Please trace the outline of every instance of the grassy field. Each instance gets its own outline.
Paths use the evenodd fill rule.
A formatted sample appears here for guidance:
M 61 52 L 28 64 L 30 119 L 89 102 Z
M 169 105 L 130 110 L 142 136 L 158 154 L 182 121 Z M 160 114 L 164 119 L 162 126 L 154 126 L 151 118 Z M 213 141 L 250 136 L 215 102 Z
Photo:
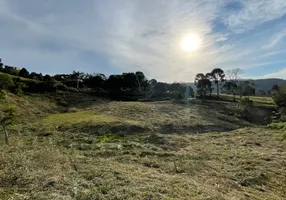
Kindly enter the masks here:
M 275 105 L 272 98 L 270 97 L 254 96 L 244 96 L 241 98 L 248 98 L 253 101 L 256 106 L 269 107 L 275 107 Z M 227 94 L 220 94 L 220 97 L 222 100 L 233 101 L 233 95 Z M 238 103 L 240 100 L 240 96 L 238 95 L 236 95 L 235 98 Z
M 67 199 L 85 200 L 92 199 L 144 199 L 148 200 L 171 199 L 219 200 L 238 199 L 275 199 L 279 200 L 286 199 L 285 189 L 286 185 L 286 134 L 278 128 L 272 129 L 255 125 L 237 118 L 230 114 L 236 106 L 220 104 L 192 102 L 115 102 L 79 95 L 51 98 L 36 96 L 29 96 L 19 97 L 9 94 L 7 98 L 17 106 L 22 106 L 17 116 L 25 121 L 10 129 L 10 146 L 4 145 L 2 139 L 0 146 L 0 199 L 28 199 L 43 200 L 54 199 L 58 200 Z M 65 101 L 69 106 L 64 108 L 58 101 Z M 28 119 L 24 118 L 30 111 L 31 115 Z

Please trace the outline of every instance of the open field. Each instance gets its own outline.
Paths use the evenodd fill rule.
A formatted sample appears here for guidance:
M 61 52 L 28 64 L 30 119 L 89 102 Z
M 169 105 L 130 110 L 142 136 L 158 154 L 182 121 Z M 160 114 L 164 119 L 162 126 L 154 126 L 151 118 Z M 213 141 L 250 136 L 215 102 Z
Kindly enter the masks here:
M 44 199 L 75 199 L 79 200 L 96 199 L 144 199 L 148 200 L 169 199 L 221 200 L 226 199 L 275 199 L 279 200 L 286 199 L 286 136 L 284 132 L 278 129 L 272 129 L 251 124 L 230 114 L 235 109 L 234 105 L 175 102 L 114 102 L 87 96 L 77 96 L 49 98 L 36 96 L 17 97 L 9 94 L 10 102 L 18 106 L 26 105 L 18 114 L 19 118 L 24 118 L 30 111 L 32 115 L 10 130 L 11 136 L 9 146 L 4 145 L 2 139 L 0 149 L 0 199 Z M 63 107 L 55 99 L 59 101 L 65 101 L 68 107 Z
M 254 96 L 244 96 L 241 98 L 248 98 L 253 101 L 255 105 L 265 107 L 275 107 L 275 105 L 272 98 L 270 97 Z M 227 94 L 220 94 L 220 98 L 224 100 L 232 101 L 233 99 L 233 95 Z M 238 102 L 240 101 L 240 97 L 241 96 L 237 95 L 235 97 Z

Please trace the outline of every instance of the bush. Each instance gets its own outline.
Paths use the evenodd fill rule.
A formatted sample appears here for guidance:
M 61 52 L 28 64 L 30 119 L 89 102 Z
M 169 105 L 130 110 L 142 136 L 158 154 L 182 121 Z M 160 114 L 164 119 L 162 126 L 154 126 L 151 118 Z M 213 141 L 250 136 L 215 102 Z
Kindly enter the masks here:
M 14 85 L 11 90 L 14 94 L 18 95 L 22 93 L 24 88 L 26 88 L 26 84 L 22 82 L 23 81 L 19 78 L 13 78 Z
M 250 109 L 254 107 L 254 102 L 251 100 L 247 98 L 243 99 L 242 99 L 239 104 L 239 108 L 241 113 L 241 116 L 245 117 L 243 118 L 248 118 L 248 117 L 250 113 Z
M 14 85 L 13 79 L 10 75 L 6 74 L 0 73 L 0 90 L 10 90 Z
M 278 90 L 273 96 L 274 97 L 272 97 L 276 105 L 281 108 L 282 107 L 286 107 L 286 85 L 281 85 L 283 86 L 280 86 Z
M 26 87 L 22 90 L 26 92 L 36 93 L 53 92 L 57 91 L 56 90 L 56 88 L 53 82 L 41 82 L 33 80 L 22 80 L 23 82 L 27 87 Z

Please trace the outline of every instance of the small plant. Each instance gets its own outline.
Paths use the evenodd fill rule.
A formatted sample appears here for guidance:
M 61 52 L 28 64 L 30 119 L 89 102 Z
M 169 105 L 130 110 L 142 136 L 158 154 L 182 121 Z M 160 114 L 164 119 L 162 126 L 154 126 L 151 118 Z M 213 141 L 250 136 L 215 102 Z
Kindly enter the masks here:
M 3 109 L 5 110 L 0 111 L 0 124 L 4 132 L 4 137 L 6 145 L 7 144 L 9 144 L 8 134 L 7 127 L 12 125 L 14 124 L 16 120 L 15 119 L 15 111 L 16 111 L 15 107 L 10 107 L 7 109 Z

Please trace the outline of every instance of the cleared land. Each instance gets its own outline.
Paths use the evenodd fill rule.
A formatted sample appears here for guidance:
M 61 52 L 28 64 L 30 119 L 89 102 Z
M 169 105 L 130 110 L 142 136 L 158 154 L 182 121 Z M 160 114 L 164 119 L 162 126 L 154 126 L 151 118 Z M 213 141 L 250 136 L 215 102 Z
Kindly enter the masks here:
M 206 199 L 246 199 L 286 199 L 286 134 L 280 129 L 275 130 L 251 124 L 237 118 L 232 114 L 236 108 L 235 104 L 213 104 L 170 102 L 115 102 L 97 99 L 87 96 L 59 96 L 52 99 L 40 96 L 29 96 L 19 97 L 9 94 L 7 98 L 16 105 L 22 106 L 17 114 L 22 122 L 11 130 L 10 146 L 5 146 L 1 139 L 0 154 L 0 199 L 75 199 L 79 200 L 96 199 Z M 56 102 L 70 106 L 68 108 L 60 107 Z M 28 119 L 28 113 L 32 113 Z

